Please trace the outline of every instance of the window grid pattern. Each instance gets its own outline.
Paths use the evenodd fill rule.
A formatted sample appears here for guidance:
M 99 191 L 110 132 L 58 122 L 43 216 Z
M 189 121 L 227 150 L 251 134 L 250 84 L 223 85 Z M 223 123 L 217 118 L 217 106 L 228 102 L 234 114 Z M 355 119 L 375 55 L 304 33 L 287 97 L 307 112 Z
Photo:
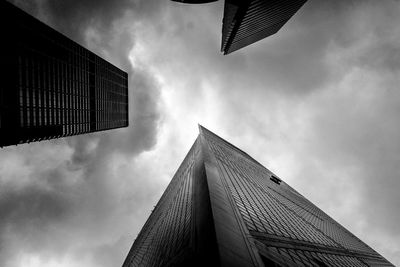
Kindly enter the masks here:
M 324 253 L 320 253 L 312 251 L 301 250 L 276 247 L 268 247 L 269 252 L 276 257 L 286 260 L 288 262 L 295 262 L 296 266 L 303 267 L 318 267 L 322 266 L 317 262 L 319 261 L 324 263 L 328 266 L 337 267 L 349 266 L 356 267 L 361 267 L 372 266 L 366 264 L 361 260 L 354 257 L 341 255 L 337 255 Z M 383 265 L 372 265 L 375 266 L 393 266 L 391 265 L 386 265 L 381 262 L 379 263 Z
M 348 261 L 360 262 L 353 266 L 365 266 L 356 258 L 352 256 L 351 252 L 378 257 L 377 262 L 388 264 L 382 257 L 339 224 L 294 190 L 283 182 L 279 185 L 269 179 L 272 173 L 254 160 L 245 153 L 206 130 L 203 133 L 217 161 L 221 173 L 228 186 L 233 199 L 248 230 L 306 242 L 322 245 L 327 248 L 338 249 L 344 249 L 349 252 Z M 334 257 L 329 253 L 329 261 L 321 261 L 329 263 L 336 260 L 337 264 L 331 266 L 349 266 L 349 262 L 342 265 L 343 257 Z M 308 262 L 313 261 L 309 257 Z
M 95 59 L 96 77 L 96 84 L 95 88 L 96 92 L 96 130 L 99 130 L 111 128 L 122 127 L 127 124 L 126 118 L 128 117 L 127 97 L 128 98 L 126 87 L 127 85 L 127 81 L 124 73 L 112 65 L 98 57 Z
M 127 126 L 128 108 L 127 74 L 84 48 L 69 40 L 53 38 L 33 32 L 27 25 L 23 25 L 24 32 L 31 32 L 21 37 L 18 47 L 20 51 L 18 61 L 18 69 L 20 97 L 20 127 L 25 128 L 31 128 L 56 125 L 62 126 L 62 136 L 74 135 L 88 132 Z M 90 128 L 90 122 L 95 119 L 95 129 Z M 92 80 L 94 80 L 94 93 L 91 92 Z M 95 117 L 90 117 L 90 111 L 97 113 Z M 91 105 L 91 98 L 95 99 L 95 105 Z M 24 142 L 28 140 L 20 140 Z
M 62 53 L 67 54 L 66 60 L 61 60 L 53 55 L 44 53 L 34 49 L 26 41 L 20 43 L 19 48 L 21 52 L 18 59 L 19 94 L 20 114 L 20 128 L 41 128 L 55 126 L 62 126 L 62 133 L 55 137 L 66 136 L 84 133 L 90 131 L 90 124 L 89 67 L 89 59 L 90 52 L 78 46 L 73 46 L 68 49 L 64 47 L 64 51 L 52 51 L 55 53 Z M 45 49 L 48 41 L 43 40 L 41 49 Z M 26 142 L 30 140 L 21 140 L 21 142 Z M 36 42 L 40 41 L 37 37 Z
M 227 181 L 234 199 L 249 229 L 254 231 L 265 232 L 279 236 L 289 237 L 295 239 L 318 243 L 324 245 L 337 247 L 338 245 L 332 240 L 319 231 L 287 206 L 281 200 L 271 193 L 263 190 L 251 182 L 249 175 L 237 164 L 229 160 L 225 160 L 226 154 L 222 157 L 218 155 L 217 157 L 220 169 L 225 177 L 229 177 Z M 212 145 L 215 154 L 224 153 L 214 145 Z M 219 153 L 215 153 L 218 149 Z
M 224 10 L 223 27 L 221 50 L 226 54 L 230 53 L 260 40 L 274 34 L 281 29 L 286 22 L 297 12 L 306 1 L 307 0 L 272 0 L 268 1 L 260 0 L 250 0 L 245 2 L 226 1 Z
M 15 20 L 11 26 L 11 32 L 16 33 L 9 41 L 13 50 L 7 59 L 12 70 L 12 80 L 9 85 L 15 88 L 16 94 L 8 94 L 10 99 L 7 107 L 14 118 L 10 124 L 3 126 L 11 140 L 6 141 L 0 140 L 0 146 L 37 141 L 115 128 L 128 126 L 128 74 L 36 19 L 11 4 L 2 2 L 2 12 L 7 13 Z
M 194 165 L 196 156 L 199 151 L 199 145 L 197 140 L 176 173 L 150 216 L 135 241 L 124 263 L 123 267 L 140 266 L 167 266 L 176 260 L 185 258 L 185 255 L 190 256 L 192 252 L 193 207 L 193 197 L 192 193 Z

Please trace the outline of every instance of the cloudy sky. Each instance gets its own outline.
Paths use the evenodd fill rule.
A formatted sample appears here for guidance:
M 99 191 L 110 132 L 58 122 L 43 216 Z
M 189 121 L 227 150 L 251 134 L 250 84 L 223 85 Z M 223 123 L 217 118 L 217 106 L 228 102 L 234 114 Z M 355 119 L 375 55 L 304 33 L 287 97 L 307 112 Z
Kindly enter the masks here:
M 243 149 L 396 265 L 400 265 L 400 92 L 400 2 L 395 0 L 375 1 L 328 1 L 309 0 L 278 34 L 227 56 L 219 53 L 223 2 L 194 6 L 183 5 L 165 0 L 13 0 L 15 4 L 126 71 L 130 74 L 130 127 L 99 133 L 15 146 L 0 149 L 0 266 L 11 267 L 121 266 L 134 239 L 198 134 L 197 122 Z

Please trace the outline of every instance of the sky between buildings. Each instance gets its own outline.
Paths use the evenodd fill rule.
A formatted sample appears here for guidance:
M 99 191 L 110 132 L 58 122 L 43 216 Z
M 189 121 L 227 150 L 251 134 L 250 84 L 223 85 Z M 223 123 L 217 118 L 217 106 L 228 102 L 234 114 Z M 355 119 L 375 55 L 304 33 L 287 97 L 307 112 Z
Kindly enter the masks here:
M 400 101 L 400 2 L 395 0 L 375 1 L 325 1 L 309 0 L 278 34 L 227 56 L 219 53 L 223 2 L 192 6 L 161 0 L 30 0 L 13 0 L 15 4 L 129 73 L 130 77 L 130 128 L 3 148 L 0 152 L 0 266 L 11 267 L 120 266 L 136 236 L 198 134 L 197 123 L 201 124 L 245 151 L 276 174 L 394 264 L 400 265 Z

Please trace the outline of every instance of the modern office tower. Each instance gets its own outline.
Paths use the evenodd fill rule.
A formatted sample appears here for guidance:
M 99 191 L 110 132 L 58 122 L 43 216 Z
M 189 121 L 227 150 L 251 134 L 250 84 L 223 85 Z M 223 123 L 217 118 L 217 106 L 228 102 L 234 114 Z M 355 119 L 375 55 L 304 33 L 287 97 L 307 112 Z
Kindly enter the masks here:
M 1 45 L 3 56 L 1 63 L 0 110 L 0 147 L 5 146 L 104 130 L 128 126 L 128 78 L 127 73 L 121 70 L 8 2 L 0 0 L 0 9 L 3 41 Z
M 225 55 L 272 35 L 279 31 L 282 27 L 301 7 L 307 0 L 225 0 L 222 34 L 221 50 Z M 214 2 L 218 0 L 173 0 L 171 1 L 193 4 Z
M 228 54 L 241 48 L 249 45 L 262 39 L 274 34 L 279 31 L 284 24 L 297 12 L 306 1 L 307 0 L 249 0 L 245 1 L 237 0 L 225 0 L 222 36 L 221 50 L 224 54 Z
M 241 150 L 200 126 L 200 134 L 182 163 L 136 239 L 123 265 L 124 267 L 143 266 L 223 266 L 229 267 L 260 266 L 314 266 L 318 267 L 333 266 L 394 266 L 318 208 L 274 174 Z

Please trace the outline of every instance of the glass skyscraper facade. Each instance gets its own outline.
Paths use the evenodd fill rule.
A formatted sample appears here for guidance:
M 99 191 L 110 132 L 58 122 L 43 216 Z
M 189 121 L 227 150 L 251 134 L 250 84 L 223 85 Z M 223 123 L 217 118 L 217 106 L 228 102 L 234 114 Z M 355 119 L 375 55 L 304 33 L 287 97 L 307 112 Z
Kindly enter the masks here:
M 224 5 L 224 10 L 222 30 L 221 50 L 225 55 L 233 52 L 278 32 L 287 22 L 304 4 L 308 0 L 225 0 Z M 171 1 L 192 4 L 198 4 L 214 2 L 219 0 L 173 0 Z
M 281 179 L 241 150 L 204 128 L 200 126 L 200 134 L 136 239 L 124 263 L 123 267 L 142 266 L 318 266 L 393 266 L 392 264 L 297 192 Z
M 128 126 L 128 74 L 28 14 L 6 1 L 1 0 L 1 25 L 7 25 L 2 44 L 2 51 L 5 55 L 2 65 L 2 84 L 0 88 L 0 147 L 86 133 Z
M 249 45 L 278 32 L 287 22 L 303 5 L 308 0 L 247 0 L 243 1 L 233 0 L 225 0 L 224 16 L 223 20 L 221 50 L 224 54 L 228 54 Z

